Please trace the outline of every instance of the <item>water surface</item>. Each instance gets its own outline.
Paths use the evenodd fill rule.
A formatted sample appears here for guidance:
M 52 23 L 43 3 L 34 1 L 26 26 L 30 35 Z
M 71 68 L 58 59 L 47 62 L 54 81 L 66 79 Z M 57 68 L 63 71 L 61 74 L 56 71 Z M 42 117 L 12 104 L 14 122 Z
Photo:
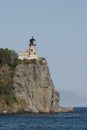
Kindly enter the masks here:
M 75 108 L 75 112 L 73 113 L 68 113 L 52 114 L 30 114 L 22 115 L 24 114 L 18 115 L 0 115 L 0 130 L 87 130 L 87 108 Z

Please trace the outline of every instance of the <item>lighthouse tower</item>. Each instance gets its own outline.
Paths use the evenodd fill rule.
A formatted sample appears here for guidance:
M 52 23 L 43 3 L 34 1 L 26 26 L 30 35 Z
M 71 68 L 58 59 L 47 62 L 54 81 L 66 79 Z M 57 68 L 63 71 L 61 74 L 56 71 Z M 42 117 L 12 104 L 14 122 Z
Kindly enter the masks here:
M 30 39 L 29 48 L 29 59 L 37 59 L 37 52 L 36 48 L 35 39 L 33 37 Z

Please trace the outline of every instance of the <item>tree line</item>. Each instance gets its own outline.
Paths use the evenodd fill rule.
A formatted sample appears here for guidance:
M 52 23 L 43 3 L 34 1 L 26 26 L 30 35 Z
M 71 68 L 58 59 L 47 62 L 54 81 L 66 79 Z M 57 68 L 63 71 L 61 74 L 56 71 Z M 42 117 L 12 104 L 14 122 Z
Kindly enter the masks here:
M 18 54 L 13 50 L 9 50 L 7 47 L 6 49 L 0 48 L 0 63 L 6 64 L 10 64 L 14 62 L 14 61 L 18 59 Z

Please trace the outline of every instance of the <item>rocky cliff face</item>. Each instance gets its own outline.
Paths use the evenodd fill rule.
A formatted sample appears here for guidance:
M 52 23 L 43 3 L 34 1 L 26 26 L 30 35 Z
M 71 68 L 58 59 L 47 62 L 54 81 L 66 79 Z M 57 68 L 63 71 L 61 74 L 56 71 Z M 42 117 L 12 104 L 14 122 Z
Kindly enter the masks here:
M 38 60 L 37 60 L 35 64 L 21 64 L 16 67 L 14 74 L 13 80 L 14 96 L 18 99 L 22 109 L 23 110 L 27 112 L 41 113 L 58 112 L 59 108 L 59 92 L 57 92 L 53 84 L 52 80 L 50 76 L 49 70 L 45 59 L 42 65 Z
M 56 90 L 52 80 L 50 76 L 49 69 L 46 60 L 42 58 L 42 59 L 30 61 L 26 61 L 21 63 L 15 67 L 16 68 L 6 65 L 8 64 L 2 65 L 0 65 L 0 113 L 5 113 L 3 114 L 10 113 L 19 113 L 23 112 L 34 113 L 48 113 L 65 112 L 69 112 L 73 111 L 73 108 L 63 108 L 59 106 L 59 92 L 57 91 Z

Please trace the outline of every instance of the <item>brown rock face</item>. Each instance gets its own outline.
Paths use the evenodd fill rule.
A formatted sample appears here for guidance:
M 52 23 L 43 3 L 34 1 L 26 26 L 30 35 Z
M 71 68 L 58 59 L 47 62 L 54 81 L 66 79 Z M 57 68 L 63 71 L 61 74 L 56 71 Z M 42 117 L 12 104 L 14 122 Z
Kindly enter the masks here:
M 21 64 L 16 67 L 14 74 L 13 80 L 14 96 L 18 99 L 20 104 L 21 104 L 21 109 L 23 109 L 23 111 L 30 112 L 39 113 L 43 113 L 58 112 L 59 110 L 59 92 L 56 91 L 50 76 L 49 70 L 47 65 L 46 61 L 42 62 L 44 63 L 42 64 L 37 60 L 35 64 Z

